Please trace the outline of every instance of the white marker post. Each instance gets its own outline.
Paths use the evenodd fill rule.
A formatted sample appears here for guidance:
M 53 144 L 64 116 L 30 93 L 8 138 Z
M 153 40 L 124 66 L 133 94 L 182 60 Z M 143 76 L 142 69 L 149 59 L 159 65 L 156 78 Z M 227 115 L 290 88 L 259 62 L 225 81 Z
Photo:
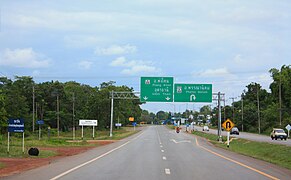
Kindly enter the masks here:
M 95 133 L 94 135 L 95 131 L 94 132 L 95 128 L 94 127 L 96 126 L 93 126 L 93 139 L 94 141 Z
M 83 125 L 82 127 L 82 141 L 83 139 Z
M 39 141 L 41 138 L 41 129 L 40 126 L 42 125 L 39 125 Z
M 227 135 L 227 146 L 229 149 L 229 142 L 230 136 L 230 132 L 228 130 Z
M 10 133 L 8 131 L 8 143 L 7 152 L 9 155 L 10 145 Z
M 285 128 L 287 129 L 288 133 L 288 139 L 290 137 L 290 133 L 291 127 L 289 123 Z
M 23 155 L 24 153 L 24 133 L 23 131 L 23 136 L 22 149 Z

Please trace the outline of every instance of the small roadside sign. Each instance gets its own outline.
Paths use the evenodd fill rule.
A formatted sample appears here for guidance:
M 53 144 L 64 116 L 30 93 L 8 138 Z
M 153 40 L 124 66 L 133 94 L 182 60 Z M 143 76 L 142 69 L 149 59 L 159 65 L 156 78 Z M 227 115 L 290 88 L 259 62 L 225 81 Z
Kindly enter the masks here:
M 79 120 L 79 126 L 98 126 L 98 121 L 96 120 Z
M 8 122 L 8 132 L 23 133 L 24 131 L 24 120 L 22 119 L 9 119 Z
M 234 127 L 234 123 L 229 119 L 228 119 L 222 124 L 223 128 L 227 131 L 229 131 Z
M 120 123 L 116 123 L 115 126 L 117 127 L 121 127 L 123 125 Z
M 285 127 L 289 132 L 291 129 L 291 125 L 289 124 Z
M 227 119 L 222 125 L 225 130 L 228 131 L 227 134 L 227 147 L 229 147 L 230 130 L 234 127 L 234 123 L 229 119 Z
M 40 125 L 43 125 L 44 124 L 44 120 L 38 120 L 37 119 L 36 124 Z
M 22 133 L 22 151 L 24 154 L 24 119 L 18 118 L 20 119 L 9 119 L 8 122 L 8 138 L 7 151 L 9 155 L 10 149 L 10 134 L 11 132 L 16 133 Z

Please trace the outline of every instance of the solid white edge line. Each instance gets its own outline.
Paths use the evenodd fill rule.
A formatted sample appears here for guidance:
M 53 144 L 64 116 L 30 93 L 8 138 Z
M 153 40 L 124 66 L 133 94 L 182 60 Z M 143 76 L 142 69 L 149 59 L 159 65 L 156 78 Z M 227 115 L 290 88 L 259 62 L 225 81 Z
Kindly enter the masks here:
M 49 180 L 55 180 L 60 178 L 80 168 L 97 160 L 117 150 L 128 144 L 142 135 L 144 133 L 141 133 L 141 134 L 134 138 L 119 146 L 99 156 L 86 162 L 75 167 L 64 172 L 65 173 L 59 174 L 59 175 L 52 178 Z

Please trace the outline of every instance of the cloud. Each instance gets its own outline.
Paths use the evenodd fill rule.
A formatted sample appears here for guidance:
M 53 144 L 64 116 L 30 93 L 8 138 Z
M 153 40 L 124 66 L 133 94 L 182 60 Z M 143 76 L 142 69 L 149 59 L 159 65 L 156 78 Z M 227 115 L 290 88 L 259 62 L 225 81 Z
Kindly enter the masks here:
M 41 54 L 36 52 L 31 48 L 26 48 L 22 49 L 16 49 L 12 50 L 10 49 L 6 49 L 0 53 L 3 55 L 0 55 L 0 65 L 13 67 L 28 68 L 45 68 L 49 67 L 50 63 L 50 61 L 48 58 Z
M 102 37 L 97 36 L 93 35 L 67 35 L 63 38 L 64 40 L 65 46 L 71 48 L 83 48 L 95 46 L 98 44 L 106 43 L 106 40 Z
M 110 66 L 117 67 L 121 67 L 125 68 L 121 71 L 122 74 L 129 75 L 135 75 L 143 73 L 157 73 L 161 71 L 160 69 L 155 67 L 152 64 L 154 63 L 147 61 L 137 61 L 133 60 L 129 61 L 124 57 L 118 57 L 110 63 Z
M 225 68 L 220 68 L 218 69 L 208 69 L 204 71 L 199 73 L 200 76 L 205 77 L 209 77 L 224 76 L 228 76 L 232 74 L 227 70 L 229 69 Z
M 115 55 L 130 54 L 135 53 L 137 51 L 137 47 L 136 46 L 128 45 L 121 46 L 117 45 L 113 45 L 107 48 L 97 48 L 96 47 L 95 54 L 100 55 Z
M 94 62 L 84 60 L 84 61 L 79 62 L 78 65 L 80 68 L 85 69 L 90 69 L 93 63 Z

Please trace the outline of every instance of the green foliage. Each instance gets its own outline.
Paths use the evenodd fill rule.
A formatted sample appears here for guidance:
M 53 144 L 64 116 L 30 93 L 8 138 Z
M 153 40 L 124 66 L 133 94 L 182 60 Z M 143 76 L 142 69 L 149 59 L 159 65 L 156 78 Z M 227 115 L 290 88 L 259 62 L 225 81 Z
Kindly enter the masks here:
M 57 128 L 58 107 L 57 100 L 59 104 L 60 131 L 65 131 L 72 130 L 73 125 L 78 127 L 78 123 L 79 119 L 98 119 L 98 129 L 108 128 L 110 124 L 110 113 L 111 105 L 109 96 L 111 91 L 133 92 L 133 89 L 126 86 L 115 86 L 115 81 L 105 82 L 98 87 L 92 87 L 72 81 L 63 83 L 56 81 L 44 82 L 36 84 L 31 77 L 22 76 L 24 77 L 15 77 L 14 81 L 4 77 L 0 77 L 0 117 L 1 133 L 7 132 L 6 127 L 8 118 L 25 118 L 25 131 L 32 131 L 33 103 L 33 90 L 34 88 L 35 100 L 35 120 L 43 119 L 45 123 L 43 127 L 48 128 L 46 127 Z M 114 123 L 117 123 L 118 119 L 124 125 L 129 124 L 128 117 L 133 116 L 137 122 L 141 122 L 141 115 L 142 111 L 139 105 L 142 104 L 137 100 L 114 100 Z

